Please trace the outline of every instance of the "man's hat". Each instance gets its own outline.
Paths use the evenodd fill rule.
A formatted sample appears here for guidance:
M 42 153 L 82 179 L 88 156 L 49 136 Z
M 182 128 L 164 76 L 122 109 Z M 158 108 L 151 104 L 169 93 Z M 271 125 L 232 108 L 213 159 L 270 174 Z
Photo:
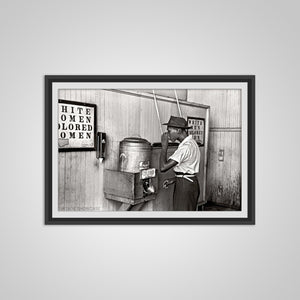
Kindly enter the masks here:
M 168 123 L 163 123 L 163 125 L 167 125 L 169 127 L 181 128 L 186 129 L 193 128 L 188 126 L 188 122 L 183 118 L 179 117 L 171 116 Z

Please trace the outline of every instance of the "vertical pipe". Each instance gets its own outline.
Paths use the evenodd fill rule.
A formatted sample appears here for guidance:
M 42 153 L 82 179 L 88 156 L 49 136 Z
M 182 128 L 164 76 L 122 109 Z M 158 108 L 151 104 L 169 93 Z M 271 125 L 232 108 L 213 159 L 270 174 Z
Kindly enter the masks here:
M 161 134 L 163 134 L 163 130 L 162 129 L 160 117 L 158 109 L 157 101 L 156 96 L 154 90 L 152 90 L 153 93 L 155 106 L 158 119 L 160 127 Z
M 177 103 L 177 105 L 180 117 L 182 117 L 182 113 L 180 107 L 177 94 L 176 90 L 174 90 Z

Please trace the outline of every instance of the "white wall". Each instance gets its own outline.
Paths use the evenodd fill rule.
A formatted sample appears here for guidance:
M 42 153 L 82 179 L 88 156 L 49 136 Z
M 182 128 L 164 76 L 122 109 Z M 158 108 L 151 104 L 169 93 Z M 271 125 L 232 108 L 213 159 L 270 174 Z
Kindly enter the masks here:
M 0 280 L 0 299 L 131 299 L 299 299 L 299 207 L 299 144 L 296 140 L 299 115 L 299 23 L 297 1 L 134 1 L 72 1 L 2 0 L 0 10 L 1 141 Z M 44 93 L 43 76 L 46 74 L 255 74 L 257 79 L 256 132 L 257 182 L 256 203 L 257 224 L 253 226 L 44 226 Z

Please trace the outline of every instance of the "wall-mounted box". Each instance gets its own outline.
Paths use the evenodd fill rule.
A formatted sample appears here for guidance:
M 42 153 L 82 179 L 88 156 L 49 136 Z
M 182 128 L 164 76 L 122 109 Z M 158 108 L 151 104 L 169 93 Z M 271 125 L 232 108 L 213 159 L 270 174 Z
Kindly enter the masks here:
M 223 162 L 224 160 L 224 149 L 219 149 L 218 156 L 218 160 Z

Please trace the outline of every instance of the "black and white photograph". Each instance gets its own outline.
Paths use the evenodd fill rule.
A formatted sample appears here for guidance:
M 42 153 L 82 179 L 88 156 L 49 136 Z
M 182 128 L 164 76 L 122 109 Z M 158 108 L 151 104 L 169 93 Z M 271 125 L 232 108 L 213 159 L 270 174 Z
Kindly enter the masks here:
M 206 223 L 210 222 L 233 223 L 254 223 L 254 182 L 251 176 L 254 164 L 254 153 L 250 150 L 254 143 L 254 75 L 213 77 L 202 76 L 171 76 L 72 77 L 46 76 L 46 141 L 53 151 L 46 154 L 48 165 L 46 177 L 48 186 L 52 193 L 51 198 L 46 194 L 46 222 L 70 223 L 75 222 L 137 222 Z
M 299 1 L 224 1 L 220 0 L 154 1 L 111 1 L 97 0 L 77 1 L 3 0 L 0 4 L 1 56 L 1 121 L 0 300 L 299 300 L 300 250 L 299 125 L 300 30 Z

